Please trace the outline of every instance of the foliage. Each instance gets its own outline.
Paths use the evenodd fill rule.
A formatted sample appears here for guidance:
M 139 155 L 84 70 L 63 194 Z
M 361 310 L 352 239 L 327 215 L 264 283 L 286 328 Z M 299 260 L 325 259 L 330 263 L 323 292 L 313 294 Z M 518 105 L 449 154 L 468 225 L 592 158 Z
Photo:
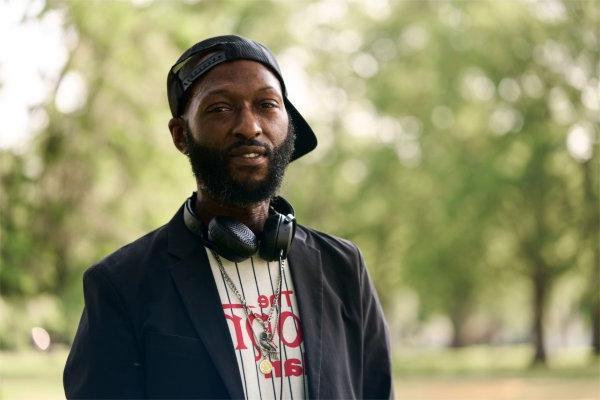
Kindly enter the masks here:
M 321 142 L 317 151 L 289 167 L 284 193 L 295 205 L 301 222 L 356 241 L 361 247 L 388 313 L 392 312 L 397 293 L 408 288 L 418 294 L 420 319 L 442 314 L 451 320 L 454 332 L 453 345 L 498 339 L 504 316 L 497 315 L 498 303 L 509 302 L 527 281 L 537 359 L 543 360 L 545 305 L 557 280 L 567 272 L 597 278 L 598 256 L 598 35 L 599 6 L 594 1 L 546 2 L 376 2 L 296 2 L 244 1 L 158 2 L 143 6 L 117 1 L 48 2 L 45 11 L 60 10 L 66 17 L 65 28 L 77 34 L 62 76 L 76 72 L 85 78 L 88 95 L 82 108 L 65 115 L 51 99 L 41 106 L 50 121 L 36 136 L 27 154 L 1 149 L 2 181 L 2 263 L 0 289 L 8 301 L 46 294 L 58 296 L 68 321 L 58 336 L 68 341 L 81 309 L 80 278 L 84 268 L 121 245 L 165 222 L 194 187 L 189 168 L 172 146 L 166 126 L 169 116 L 165 90 L 166 72 L 179 53 L 199 39 L 216 34 L 237 33 L 268 44 L 279 56 L 293 100 L 310 121 Z M 598 319 L 597 285 L 592 284 L 582 301 L 589 317 Z M 469 321 L 483 313 L 490 328 L 475 334 L 469 330 Z M 594 143 L 580 154 L 567 146 L 587 141 Z

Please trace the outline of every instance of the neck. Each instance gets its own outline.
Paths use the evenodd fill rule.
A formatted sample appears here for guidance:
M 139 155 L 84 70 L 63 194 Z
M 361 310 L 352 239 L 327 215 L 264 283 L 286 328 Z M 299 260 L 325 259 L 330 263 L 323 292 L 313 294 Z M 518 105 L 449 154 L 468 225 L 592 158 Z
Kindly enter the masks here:
M 244 224 L 256 234 L 262 232 L 264 224 L 268 216 L 269 208 L 269 200 L 246 206 L 240 206 L 222 203 L 212 198 L 199 188 L 197 192 L 196 207 L 196 213 L 206 227 L 215 216 L 226 216 Z

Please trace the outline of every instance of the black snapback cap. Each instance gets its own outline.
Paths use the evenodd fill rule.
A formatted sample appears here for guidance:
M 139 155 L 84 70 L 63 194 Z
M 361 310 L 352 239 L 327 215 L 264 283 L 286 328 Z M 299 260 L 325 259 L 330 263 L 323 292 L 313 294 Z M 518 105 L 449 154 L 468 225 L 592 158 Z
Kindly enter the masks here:
M 173 118 L 181 115 L 190 89 L 197 80 L 211 69 L 224 62 L 243 59 L 259 62 L 269 68 L 280 81 L 283 92 L 285 107 L 288 112 L 296 134 L 294 151 L 291 160 L 297 159 L 313 150 L 317 144 L 316 136 L 309 125 L 288 99 L 285 84 L 278 63 L 269 49 L 258 42 L 234 35 L 226 35 L 206 39 L 195 44 L 183 53 L 169 71 L 167 79 L 167 89 L 169 105 Z M 196 66 L 186 66 L 198 56 L 207 55 Z

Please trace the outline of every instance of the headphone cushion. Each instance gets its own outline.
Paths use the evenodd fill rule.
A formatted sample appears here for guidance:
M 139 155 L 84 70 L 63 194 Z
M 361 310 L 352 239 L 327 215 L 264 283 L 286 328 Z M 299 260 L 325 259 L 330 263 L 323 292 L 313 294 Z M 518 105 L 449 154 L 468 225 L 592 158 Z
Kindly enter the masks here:
M 256 253 L 258 246 L 258 240 L 255 234 L 245 225 L 230 218 L 222 216 L 217 216 L 210 221 L 208 228 L 208 239 L 215 245 L 217 253 L 227 259 L 233 262 L 240 262 Z
M 283 258 L 288 257 L 287 256 L 293 236 L 294 228 L 293 222 L 285 216 L 276 212 L 266 219 L 260 244 L 259 253 L 262 258 L 268 261 L 275 261 L 279 259 L 280 253 L 283 250 Z

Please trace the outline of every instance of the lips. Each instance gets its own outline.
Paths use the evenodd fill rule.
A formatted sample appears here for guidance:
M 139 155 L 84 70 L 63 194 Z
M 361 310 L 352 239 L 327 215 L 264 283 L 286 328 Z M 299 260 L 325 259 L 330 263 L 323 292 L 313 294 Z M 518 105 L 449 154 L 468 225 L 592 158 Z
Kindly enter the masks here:
M 237 146 L 231 150 L 230 149 L 229 155 L 232 157 L 236 157 L 253 158 L 265 155 L 267 151 L 265 147 L 261 146 L 251 145 L 250 146 L 246 145 L 240 145 L 242 146 Z
M 266 162 L 267 158 L 267 150 L 264 146 L 250 145 L 240 145 L 235 147 L 229 151 L 229 155 L 232 161 L 236 164 L 242 166 L 257 166 L 261 164 Z
M 243 154 L 242 157 L 247 158 L 255 158 L 261 156 L 257 153 L 246 153 L 248 154 Z

